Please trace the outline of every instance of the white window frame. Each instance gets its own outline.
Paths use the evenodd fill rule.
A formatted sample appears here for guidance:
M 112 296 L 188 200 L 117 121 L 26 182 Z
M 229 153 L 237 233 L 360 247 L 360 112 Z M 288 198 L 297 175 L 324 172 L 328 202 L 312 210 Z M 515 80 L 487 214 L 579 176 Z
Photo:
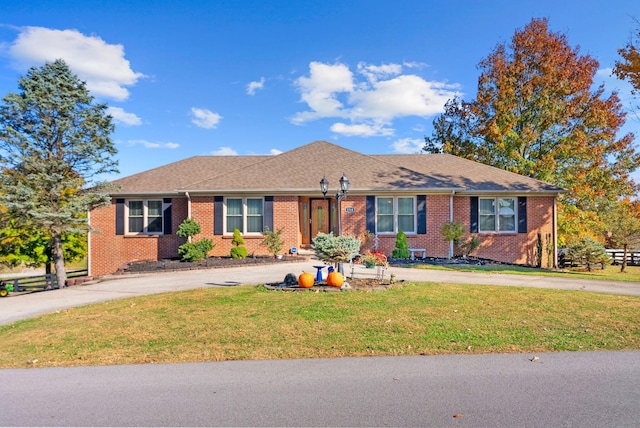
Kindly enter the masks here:
M 242 200 L 242 229 L 239 229 L 242 235 L 262 235 L 263 230 L 255 232 L 247 232 L 247 218 L 251 216 L 248 213 L 247 200 L 261 200 L 261 210 L 262 224 L 264 228 L 265 202 L 263 197 L 231 197 L 225 197 L 224 202 L 223 225 L 224 235 L 228 236 L 233 235 L 233 231 L 228 231 L 227 224 L 228 215 L 227 212 L 227 200 Z
M 126 212 L 125 213 L 125 227 L 126 235 L 164 235 L 164 203 L 162 199 L 132 199 L 125 201 Z M 143 223 L 143 231 L 130 231 L 130 202 L 142 202 L 143 214 L 142 213 Z M 160 217 L 161 231 L 149 231 L 149 202 L 159 202 L 161 209 Z M 154 218 L 158 218 L 155 215 Z
M 417 200 L 416 196 L 376 196 L 375 211 L 376 233 L 382 235 L 395 235 L 399 232 L 398 219 L 398 199 L 412 199 L 413 231 L 402 230 L 407 235 L 417 235 Z M 378 217 L 379 199 L 393 199 L 393 231 L 379 231 L 378 222 Z
M 508 234 L 517 233 L 518 229 L 518 197 L 480 197 L 478 204 L 478 233 L 485 233 Z M 500 200 L 509 200 L 513 202 L 513 229 L 505 230 L 501 230 Z M 481 210 L 482 200 L 490 200 L 494 202 L 494 227 L 491 229 L 482 229 L 482 225 L 481 216 L 482 218 Z

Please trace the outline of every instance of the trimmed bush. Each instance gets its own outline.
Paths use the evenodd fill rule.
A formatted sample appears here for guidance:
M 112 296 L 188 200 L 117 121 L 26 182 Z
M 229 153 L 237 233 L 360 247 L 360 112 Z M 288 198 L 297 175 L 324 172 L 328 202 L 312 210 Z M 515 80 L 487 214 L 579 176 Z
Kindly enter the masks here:
M 408 249 L 408 245 L 406 235 L 402 230 L 397 233 L 396 239 L 395 248 L 392 252 L 392 258 L 397 258 L 408 259 L 410 256 Z
M 609 264 L 611 260 L 603 245 L 590 237 L 583 237 L 581 240 L 567 248 L 567 257 L 575 264 L 582 265 L 586 265 L 588 271 L 591 271 L 591 267 L 594 265 L 602 265 Z
M 343 236 L 335 236 L 331 233 L 327 234 L 323 233 L 319 233 L 313 240 L 312 247 L 319 260 L 330 263 L 349 262 L 358 255 L 361 243 L 359 239 L 351 236 L 341 235 Z
M 248 253 L 246 247 L 244 247 L 244 239 L 241 235 L 239 229 L 234 229 L 232 244 L 235 246 L 231 248 L 230 254 L 232 258 L 237 259 L 242 259 L 247 257 Z
M 199 261 L 205 259 L 214 247 L 212 240 L 206 238 L 196 241 L 192 241 L 191 238 L 201 232 L 201 227 L 193 218 L 186 218 L 180 225 L 176 234 L 179 236 L 188 238 L 189 241 L 181 245 L 178 249 L 178 253 L 182 258 L 183 261 L 190 262 Z

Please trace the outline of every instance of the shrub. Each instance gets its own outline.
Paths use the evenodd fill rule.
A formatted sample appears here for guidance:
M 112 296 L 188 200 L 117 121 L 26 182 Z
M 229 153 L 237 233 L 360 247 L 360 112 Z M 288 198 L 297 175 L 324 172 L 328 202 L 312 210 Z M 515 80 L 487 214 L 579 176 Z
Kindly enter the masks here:
M 242 246 L 238 246 L 236 247 L 232 247 L 230 251 L 230 254 L 233 259 L 242 259 L 247 257 L 248 253 L 246 247 Z
M 392 258 L 399 258 L 408 259 L 410 256 L 408 249 L 408 245 L 406 235 L 401 229 L 397 234 L 396 239 L 395 248 L 392 252 Z
M 179 226 L 176 234 L 181 237 L 191 237 L 196 235 L 201 232 L 201 226 L 191 217 L 184 220 Z
M 611 262 L 611 259 L 606 252 L 604 246 L 590 237 L 583 237 L 581 240 L 567 248 L 567 256 L 573 264 L 577 264 L 586 265 L 588 271 L 591 271 L 591 266 L 599 264 L 603 265 Z
M 281 228 L 276 231 L 272 231 L 267 227 L 263 233 L 264 237 L 263 244 L 274 256 L 280 252 L 284 244 L 284 242 L 281 235 L 282 235 L 283 229 Z
M 332 232 L 328 234 L 320 233 L 313 239 L 312 246 L 317 258 L 322 261 L 336 264 L 340 262 L 349 262 L 358 255 L 361 243 L 360 240 L 354 237 L 345 235 L 339 236 L 334 236 Z
M 447 222 L 443 223 L 440 229 L 440 232 L 443 237 L 445 241 L 449 242 L 450 241 L 454 241 L 456 244 L 464 235 L 464 227 L 461 223 L 455 222 Z
M 180 225 L 176 234 L 179 236 L 188 238 L 188 242 L 181 245 L 178 249 L 178 253 L 182 258 L 183 261 L 192 262 L 202 260 L 207 257 L 209 253 L 214 247 L 212 240 L 204 238 L 197 241 L 192 241 L 191 238 L 201 232 L 201 226 L 192 218 L 186 218 Z
M 461 223 L 453 221 L 455 222 L 449 222 L 443 223 L 440 229 L 440 233 L 447 242 L 453 241 L 455 249 L 454 250 L 454 257 L 466 257 L 475 251 L 480 245 L 480 241 L 477 237 L 473 236 L 466 241 L 462 241 L 465 232 L 464 227 Z
M 469 256 L 472 253 L 480 246 L 480 241 L 477 237 L 473 236 L 466 241 L 457 243 L 457 253 L 465 257 Z
M 230 254 L 232 258 L 236 259 L 240 258 L 240 259 L 248 257 L 248 253 L 246 247 L 244 247 L 244 239 L 241 235 L 240 231 L 236 228 L 233 233 L 233 237 L 232 244 L 235 246 L 231 248 Z
M 178 249 L 178 254 L 181 255 L 183 261 L 190 262 L 198 261 L 202 260 L 208 256 L 208 254 L 214 247 L 212 240 L 204 238 L 194 242 L 188 242 L 181 245 Z

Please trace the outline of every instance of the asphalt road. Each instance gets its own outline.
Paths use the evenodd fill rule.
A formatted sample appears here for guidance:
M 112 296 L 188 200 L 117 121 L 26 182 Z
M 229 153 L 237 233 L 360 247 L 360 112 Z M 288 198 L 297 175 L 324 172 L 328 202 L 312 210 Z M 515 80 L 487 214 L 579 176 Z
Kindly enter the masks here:
M 637 427 L 640 420 L 640 351 L 627 352 L 587 352 L 532 355 L 469 355 L 253 361 L 150 365 L 0 370 L 0 425 L 7 426 L 337 426 L 474 427 Z

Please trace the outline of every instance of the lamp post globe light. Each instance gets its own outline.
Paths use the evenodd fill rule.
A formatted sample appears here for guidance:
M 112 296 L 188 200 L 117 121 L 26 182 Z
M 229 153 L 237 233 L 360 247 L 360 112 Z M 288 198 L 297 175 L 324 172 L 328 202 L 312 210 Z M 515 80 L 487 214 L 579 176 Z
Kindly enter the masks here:
M 348 178 L 343 174 L 339 180 L 340 189 L 336 193 L 337 208 L 338 214 L 337 218 L 338 228 L 338 236 L 341 236 L 341 201 L 346 198 L 348 193 L 350 184 Z M 325 198 L 329 188 L 329 182 L 325 175 L 320 181 L 320 188 L 322 193 Z

